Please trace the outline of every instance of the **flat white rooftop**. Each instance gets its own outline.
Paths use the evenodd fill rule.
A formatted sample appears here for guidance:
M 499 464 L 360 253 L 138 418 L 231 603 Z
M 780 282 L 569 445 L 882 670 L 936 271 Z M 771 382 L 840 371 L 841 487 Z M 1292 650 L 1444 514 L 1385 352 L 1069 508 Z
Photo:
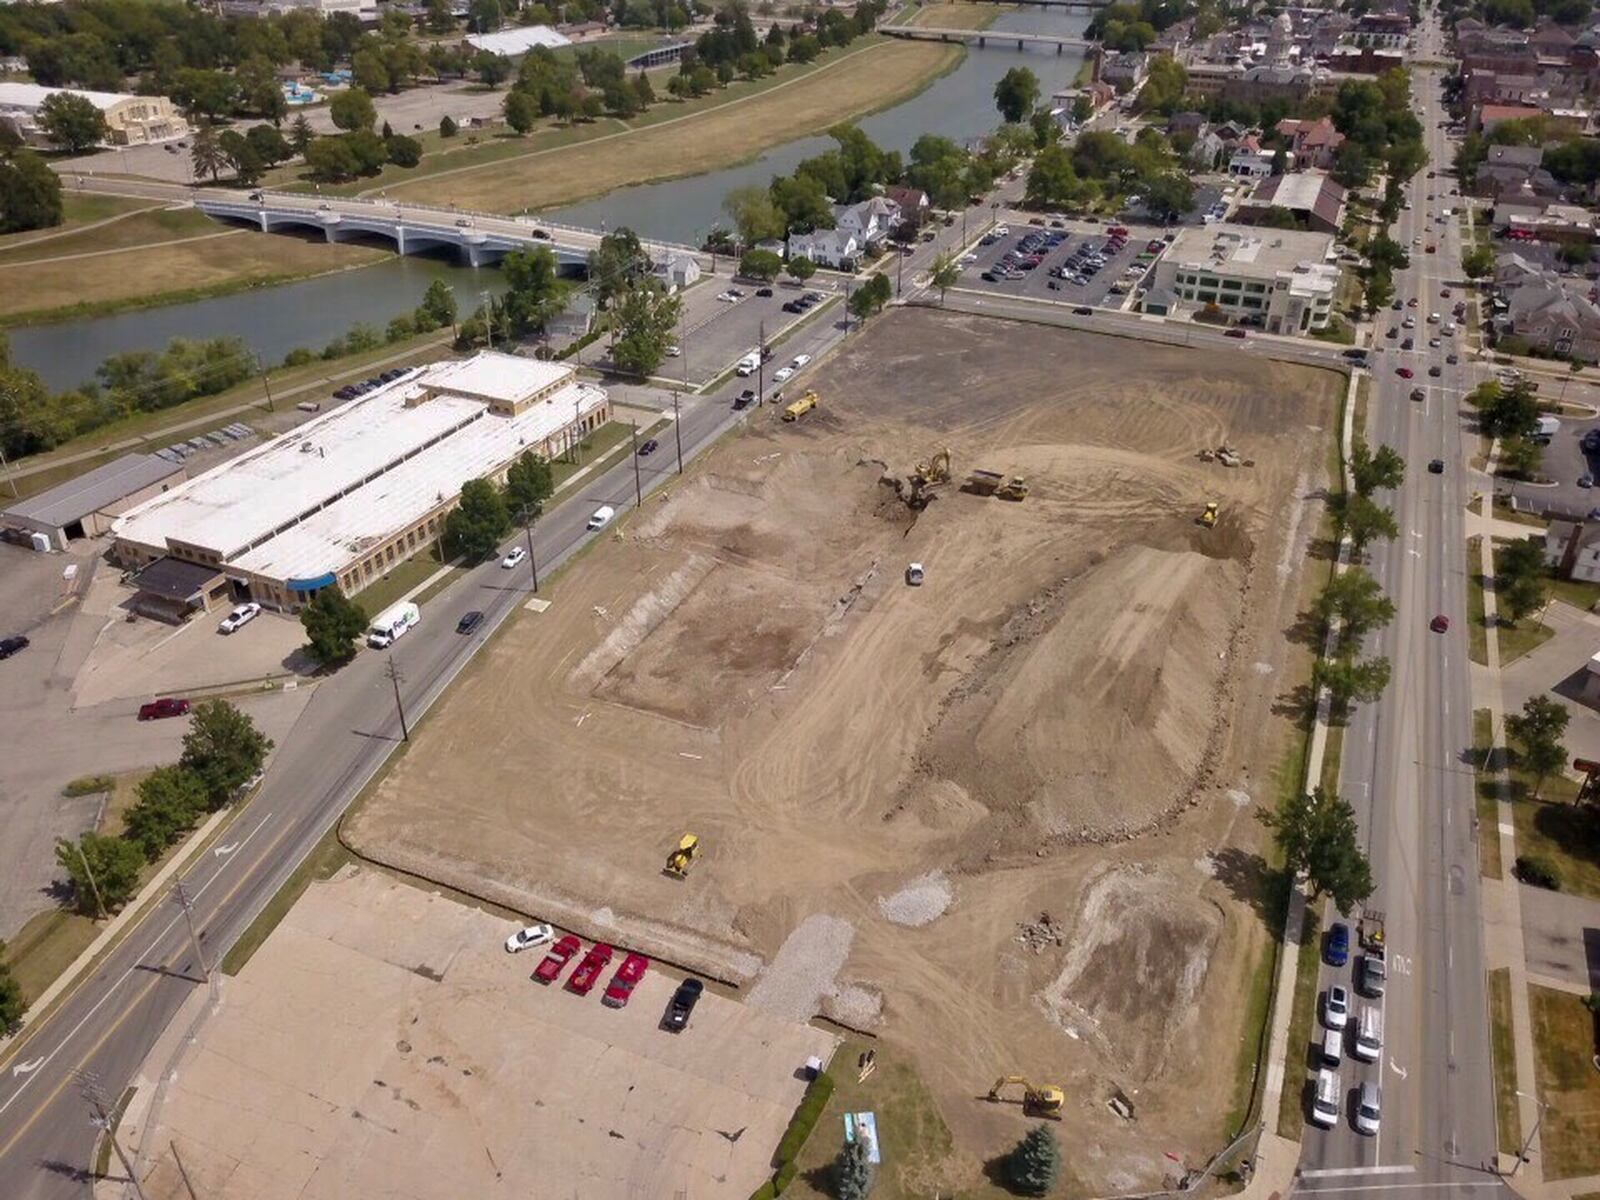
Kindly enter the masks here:
M 1334 240 L 1331 234 L 1271 229 L 1225 223 L 1185 228 L 1174 241 L 1165 257 L 1168 262 L 1187 267 L 1268 280 L 1283 272 L 1306 270 L 1326 263 Z
M 604 390 L 578 383 L 571 367 L 487 352 L 466 361 L 431 364 L 329 412 L 129 511 L 112 528 L 116 537 L 159 549 L 176 543 L 215 552 L 223 563 L 278 579 L 304 579 L 337 572 L 456 493 L 464 482 L 487 474 L 606 403 Z M 551 394 L 514 416 L 491 413 L 488 402 L 518 400 L 554 385 Z

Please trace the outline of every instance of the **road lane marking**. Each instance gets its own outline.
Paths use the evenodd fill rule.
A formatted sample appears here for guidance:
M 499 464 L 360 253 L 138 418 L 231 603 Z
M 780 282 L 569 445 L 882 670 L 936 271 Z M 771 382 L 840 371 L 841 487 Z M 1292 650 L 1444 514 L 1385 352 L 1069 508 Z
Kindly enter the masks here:
M 1415 1167 L 1411 1165 L 1371 1166 L 1336 1168 L 1325 1168 L 1300 1171 L 1301 1178 L 1323 1178 L 1345 1176 L 1378 1175 L 1392 1175 L 1414 1173 Z
M 29 1062 L 16 1064 L 12 1069 L 12 1073 L 13 1077 L 30 1074 L 44 1064 L 45 1058 L 42 1056 Z
M 1392 1071 L 1403 1081 L 1407 1078 L 1407 1071 L 1399 1067 L 1391 1055 L 1389 1064 Z

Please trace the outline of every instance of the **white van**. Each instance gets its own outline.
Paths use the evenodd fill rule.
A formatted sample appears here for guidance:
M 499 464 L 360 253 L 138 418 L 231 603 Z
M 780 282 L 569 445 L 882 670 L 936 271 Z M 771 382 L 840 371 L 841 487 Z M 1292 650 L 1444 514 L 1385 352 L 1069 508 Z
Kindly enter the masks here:
M 1320 1049 L 1320 1057 L 1322 1065 L 1329 1067 L 1338 1067 L 1341 1061 L 1343 1048 L 1343 1030 L 1328 1029 L 1324 1032 Z
M 1338 1123 L 1340 1109 L 1341 1085 L 1338 1073 L 1328 1069 L 1318 1070 L 1314 1088 L 1311 1110 L 1311 1118 L 1314 1123 L 1325 1128 L 1331 1128 Z
M 1360 1016 L 1353 1048 L 1353 1056 L 1365 1062 L 1376 1062 L 1381 1055 L 1382 1041 L 1382 1014 L 1378 1005 L 1365 1005 Z
M 615 509 L 609 505 L 603 505 L 592 514 L 587 523 L 587 529 L 591 531 L 602 529 L 615 517 Z
M 754 374 L 758 370 L 761 363 L 761 357 L 759 351 L 753 351 L 742 358 L 737 365 L 736 374 L 741 377 L 747 377 Z
M 376 649 L 386 648 L 420 622 L 420 611 L 414 602 L 400 602 L 383 611 L 373 621 L 369 628 L 368 645 Z

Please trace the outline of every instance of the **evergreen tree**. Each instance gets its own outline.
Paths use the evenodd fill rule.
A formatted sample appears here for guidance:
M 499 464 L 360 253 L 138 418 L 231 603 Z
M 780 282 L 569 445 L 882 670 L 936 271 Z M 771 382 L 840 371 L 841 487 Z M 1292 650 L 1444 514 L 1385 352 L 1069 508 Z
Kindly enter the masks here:
M 865 1200 L 872 1188 L 874 1172 L 865 1142 L 859 1137 L 843 1145 L 833 1165 L 833 1191 L 838 1200 Z
M 1062 1164 L 1062 1152 L 1054 1132 L 1042 1124 L 1031 1128 L 1006 1159 L 1005 1176 L 1011 1186 L 1026 1195 L 1043 1196 L 1052 1191 L 1059 1181 Z

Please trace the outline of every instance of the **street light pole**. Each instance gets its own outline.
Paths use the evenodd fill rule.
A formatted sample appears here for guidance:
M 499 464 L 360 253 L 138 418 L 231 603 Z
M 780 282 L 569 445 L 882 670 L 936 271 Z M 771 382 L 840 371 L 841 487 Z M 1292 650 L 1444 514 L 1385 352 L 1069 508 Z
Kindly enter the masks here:
M 683 472 L 683 463 L 681 433 L 681 421 L 679 415 L 679 399 L 678 392 L 674 389 L 672 393 L 674 420 L 674 430 L 677 453 L 677 472 L 680 476 Z
M 265 395 L 269 412 L 275 411 L 275 407 L 269 384 L 268 375 L 264 362 L 258 353 L 255 358 Z
M 757 380 L 757 406 L 763 405 L 765 397 L 764 376 L 764 366 L 766 358 L 765 325 L 763 319 L 759 326 L 758 355 Z
M 1527 1153 L 1538 1132 L 1549 1106 L 1537 1097 L 1517 1090 L 1516 1095 L 1520 1097 L 1532 1100 L 1539 1108 L 1539 1114 L 1523 1144 L 1519 1149 L 1516 1161 L 1507 1178 L 1514 1177 L 1522 1164 L 1527 1161 Z

